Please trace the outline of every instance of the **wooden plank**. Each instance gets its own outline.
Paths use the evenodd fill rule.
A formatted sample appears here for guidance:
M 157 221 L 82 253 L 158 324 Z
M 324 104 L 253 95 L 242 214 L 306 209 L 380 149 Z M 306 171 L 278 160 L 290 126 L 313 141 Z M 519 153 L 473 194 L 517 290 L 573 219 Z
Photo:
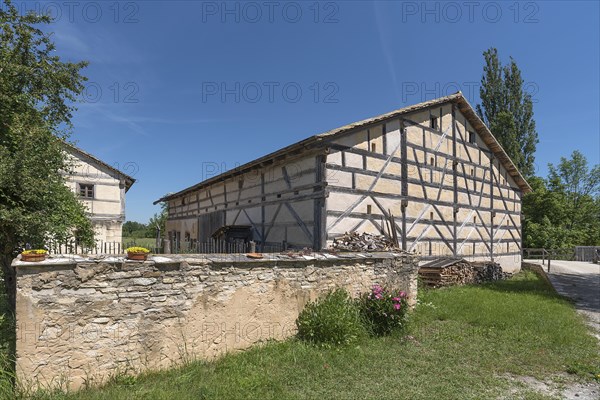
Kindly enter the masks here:
M 453 246 L 453 255 L 456 256 L 457 254 L 457 226 L 458 204 L 458 194 L 457 187 L 458 189 L 457 166 L 457 145 L 456 130 L 455 107 L 453 103 L 451 113 L 452 135 L 453 179 Z M 435 209 L 439 214 L 439 210 Z
M 401 205 L 401 222 L 402 226 L 401 231 L 401 246 L 402 250 L 407 250 L 406 233 L 406 209 L 408 204 L 405 199 L 408 195 L 408 178 L 407 155 L 407 133 L 404 126 L 404 122 L 401 118 L 399 121 L 400 125 L 401 145 L 401 194 L 403 198 Z M 394 234 L 398 231 L 394 230 Z M 397 237 L 396 242 L 397 244 Z

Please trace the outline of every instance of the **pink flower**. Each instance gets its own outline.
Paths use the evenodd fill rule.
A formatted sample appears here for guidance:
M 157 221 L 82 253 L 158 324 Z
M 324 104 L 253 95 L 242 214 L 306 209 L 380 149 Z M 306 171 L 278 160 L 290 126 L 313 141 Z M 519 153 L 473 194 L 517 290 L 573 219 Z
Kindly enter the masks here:
M 400 310 L 401 308 L 401 304 L 397 303 L 393 305 L 395 306 L 394 307 L 396 310 Z
M 376 299 L 381 299 L 384 297 L 379 293 L 378 292 L 375 296 Z
M 391 299 L 394 301 L 400 302 L 401 300 L 401 298 L 399 297 L 395 297 Z
M 407 297 L 407 294 L 403 291 L 402 290 L 399 294 L 399 296 L 403 298 L 403 297 Z

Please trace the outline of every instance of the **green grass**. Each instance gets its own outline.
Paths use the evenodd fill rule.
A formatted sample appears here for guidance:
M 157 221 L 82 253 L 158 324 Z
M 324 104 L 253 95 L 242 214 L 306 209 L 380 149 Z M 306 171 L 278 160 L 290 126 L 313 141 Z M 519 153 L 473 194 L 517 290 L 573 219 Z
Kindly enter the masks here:
M 421 292 L 419 305 L 411 315 L 408 330 L 388 337 L 366 339 L 357 346 L 328 349 L 314 347 L 296 340 L 263 345 L 241 353 L 228 355 L 214 362 L 197 362 L 171 370 L 145 374 L 136 378 L 117 378 L 104 387 L 68 395 L 40 395 L 44 399 L 219 399 L 226 398 L 296 399 L 307 398 L 359 399 L 369 398 L 444 399 L 484 399 L 507 395 L 514 384 L 506 378 L 506 374 L 525 375 L 545 379 L 561 374 L 569 374 L 574 379 L 592 380 L 600 371 L 599 346 L 569 302 L 557 296 L 551 287 L 532 272 L 524 272 L 507 281 L 479 286 L 458 287 Z M 530 399 L 547 398 L 530 390 L 522 389 L 519 397 Z
M 134 246 L 139 246 L 144 247 L 150 249 L 154 248 L 156 245 L 156 239 L 154 238 L 138 238 L 124 237 L 122 240 L 123 246 L 131 247 Z
M 15 342 L 15 323 L 14 314 L 10 309 L 4 288 L 0 286 L 0 395 L 0 399 L 7 398 L 12 395 L 12 383 L 14 375 L 12 362 L 13 358 Z M 4 283 L 0 278 L 0 285 L 4 285 Z

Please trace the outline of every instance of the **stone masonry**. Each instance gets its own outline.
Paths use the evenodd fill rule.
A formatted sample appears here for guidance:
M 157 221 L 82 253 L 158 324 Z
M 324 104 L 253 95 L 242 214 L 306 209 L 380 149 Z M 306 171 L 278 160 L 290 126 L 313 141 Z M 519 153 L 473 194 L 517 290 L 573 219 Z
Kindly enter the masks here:
M 105 258 L 52 258 L 42 263 L 27 263 L 16 260 L 13 264 L 17 271 L 17 376 L 22 383 L 76 389 L 86 385 L 98 385 L 113 375 L 162 368 L 196 359 L 210 359 L 229 351 L 241 349 L 269 339 L 282 339 L 295 333 L 295 320 L 306 303 L 336 287 L 345 287 L 355 296 L 377 283 L 406 290 L 413 303 L 416 297 L 417 258 L 409 254 L 380 253 L 350 254 L 317 254 L 293 256 L 269 255 L 267 259 L 251 260 L 242 255 L 220 255 L 152 257 L 147 262 L 132 262 L 119 257 Z

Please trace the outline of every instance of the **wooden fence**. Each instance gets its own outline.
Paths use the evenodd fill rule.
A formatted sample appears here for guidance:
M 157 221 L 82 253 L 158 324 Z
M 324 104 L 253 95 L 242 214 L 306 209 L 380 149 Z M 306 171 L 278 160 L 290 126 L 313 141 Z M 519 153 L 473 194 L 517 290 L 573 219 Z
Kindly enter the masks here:
M 274 253 L 283 251 L 285 248 L 285 244 L 268 244 L 262 245 L 259 243 L 254 244 L 242 242 L 228 242 L 217 240 L 210 240 L 206 242 L 186 241 L 176 241 L 174 240 L 170 242 L 169 250 L 173 254 L 202 254 L 217 253 L 221 254 L 246 253 L 256 251 L 267 253 Z M 74 241 L 66 242 L 51 242 L 46 246 L 50 254 L 93 254 L 117 255 L 124 254 L 127 247 L 138 246 L 135 242 L 129 242 L 125 243 L 117 242 L 98 242 L 94 247 L 83 246 Z M 161 246 L 149 248 L 152 254 L 160 254 L 164 253 L 164 247 L 161 243 Z
M 259 243 L 235 241 L 237 242 L 229 242 L 211 239 L 205 242 L 187 241 L 182 241 L 172 240 L 170 248 L 172 254 L 223 254 L 246 253 L 252 252 L 271 253 L 275 253 L 283 251 L 285 248 L 285 244 L 268 244 L 262 245 Z
M 115 254 L 122 254 L 126 248 L 121 242 L 97 242 L 93 247 L 83 246 L 75 241 L 68 241 L 66 242 L 51 242 L 47 244 L 47 249 L 50 254 Z

